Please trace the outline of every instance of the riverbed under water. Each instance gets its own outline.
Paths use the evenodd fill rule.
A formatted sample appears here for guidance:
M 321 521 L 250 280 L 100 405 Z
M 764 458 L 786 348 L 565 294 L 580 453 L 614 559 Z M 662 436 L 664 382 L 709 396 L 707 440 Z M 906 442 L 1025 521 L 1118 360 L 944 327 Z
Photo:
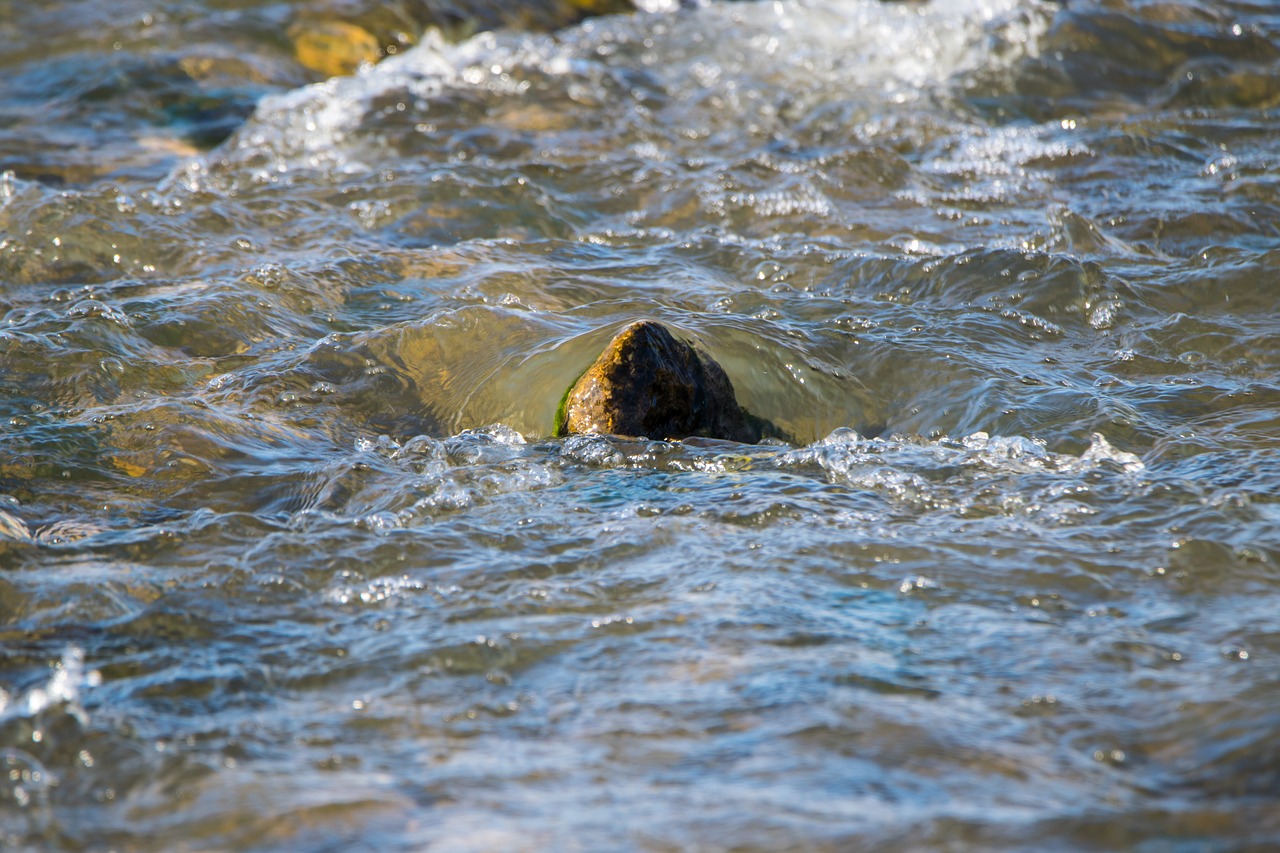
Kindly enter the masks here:
M 505 29 L 451 42 L 434 36 L 352 76 L 312 82 L 273 33 L 288 7 L 200 1 L 0 3 L 0 551 L 0 847 L 19 850 L 1270 850 L 1280 839 L 1280 12 L 1267 3 L 1007 0 L 713 2 L 590 20 L 549 34 Z M 619 328 L 644 317 L 664 322 L 722 362 L 746 406 L 794 439 L 761 445 L 551 435 L 558 398 Z

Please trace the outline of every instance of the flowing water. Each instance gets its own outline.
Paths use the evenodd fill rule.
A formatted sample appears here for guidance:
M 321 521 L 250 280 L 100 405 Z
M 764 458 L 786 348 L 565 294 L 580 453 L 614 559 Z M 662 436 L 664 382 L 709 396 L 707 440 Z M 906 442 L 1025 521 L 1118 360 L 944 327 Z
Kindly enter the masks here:
M 449 42 L 434 35 L 353 76 L 313 82 L 282 38 L 288 4 L 0 1 L 0 573 L 0 847 L 18 850 L 1271 850 L 1280 835 L 1280 9 L 1260 0 L 980 0 L 661 3 L 545 33 L 510 28 Z M 550 438 L 558 398 L 618 329 L 641 317 L 664 321 L 724 364 L 744 405 L 793 437 L 757 446 L 609 437 Z

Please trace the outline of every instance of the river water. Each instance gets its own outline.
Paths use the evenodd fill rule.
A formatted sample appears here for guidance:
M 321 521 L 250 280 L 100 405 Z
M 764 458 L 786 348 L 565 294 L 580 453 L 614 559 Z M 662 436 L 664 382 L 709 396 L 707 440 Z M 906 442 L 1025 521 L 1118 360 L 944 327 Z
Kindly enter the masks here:
M 852 0 L 669 4 L 544 32 L 504 29 L 450 42 L 433 35 L 354 75 L 324 80 L 295 63 L 282 31 L 292 4 L 0 1 L 0 533 L 0 846 L 17 850 L 1271 850 L 1280 838 L 1280 11 L 1267 2 L 962 0 L 899 4 Z M 605 437 L 550 438 L 558 398 L 618 329 L 642 317 L 662 321 L 722 362 L 745 405 L 794 439 L 760 446 Z

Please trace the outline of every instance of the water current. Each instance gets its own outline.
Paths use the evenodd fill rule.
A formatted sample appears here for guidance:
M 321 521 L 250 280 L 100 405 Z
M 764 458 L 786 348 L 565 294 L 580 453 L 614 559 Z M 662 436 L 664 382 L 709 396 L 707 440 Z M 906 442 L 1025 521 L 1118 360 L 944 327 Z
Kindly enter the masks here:
M 303 3 L 0 1 L 0 848 L 19 850 L 1144 850 L 1273 850 L 1280 836 L 1280 9 L 1263 0 L 981 0 L 662 3 L 544 31 L 520 25 L 422 38 L 352 75 L 324 79 L 298 63 L 284 34 Z M 641 318 L 661 321 L 721 361 L 746 407 L 782 427 L 792 441 L 750 445 L 644 437 L 551 437 L 559 397 L 621 327 Z

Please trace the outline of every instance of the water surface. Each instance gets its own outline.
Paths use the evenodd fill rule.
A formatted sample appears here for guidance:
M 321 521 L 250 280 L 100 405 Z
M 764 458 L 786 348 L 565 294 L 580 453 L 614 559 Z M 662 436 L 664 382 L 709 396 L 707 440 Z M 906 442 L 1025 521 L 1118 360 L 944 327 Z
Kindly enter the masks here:
M 451 41 L 432 35 L 355 75 L 316 82 L 280 36 L 295 5 L 0 3 L 0 359 L 0 840 L 15 850 L 1081 850 L 1268 850 L 1280 841 L 1280 383 L 1280 15 L 1264 4 L 1191 2 L 717 2 L 593 19 L 550 33 L 508 28 Z M 558 398 L 617 330 L 642 317 L 663 321 L 723 363 L 747 408 L 785 428 L 795 443 L 753 446 L 607 437 L 550 438 Z

